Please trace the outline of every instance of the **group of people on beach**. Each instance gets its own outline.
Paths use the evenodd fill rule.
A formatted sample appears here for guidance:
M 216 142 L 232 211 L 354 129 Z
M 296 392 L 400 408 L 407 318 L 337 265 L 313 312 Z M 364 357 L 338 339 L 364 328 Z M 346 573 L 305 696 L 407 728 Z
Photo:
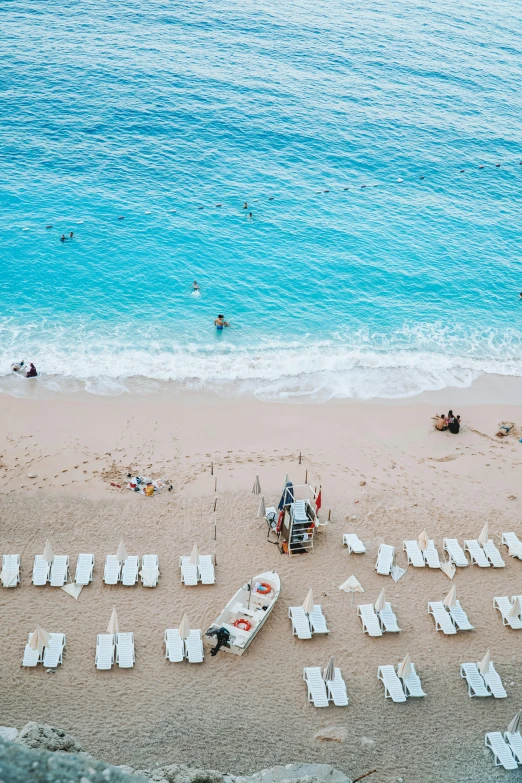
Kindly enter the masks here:
M 452 410 L 449 410 L 447 416 L 443 414 L 435 414 L 435 428 L 440 431 L 449 430 L 453 434 L 458 434 L 460 430 L 460 415 L 454 415 Z

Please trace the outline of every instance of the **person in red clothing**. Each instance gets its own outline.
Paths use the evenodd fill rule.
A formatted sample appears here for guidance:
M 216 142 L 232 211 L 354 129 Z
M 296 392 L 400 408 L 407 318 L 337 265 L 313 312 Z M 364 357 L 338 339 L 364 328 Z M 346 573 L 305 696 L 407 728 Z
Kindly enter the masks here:
M 38 374 L 35 366 L 31 361 L 29 368 L 29 369 L 26 374 L 26 378 L 36 377 Z

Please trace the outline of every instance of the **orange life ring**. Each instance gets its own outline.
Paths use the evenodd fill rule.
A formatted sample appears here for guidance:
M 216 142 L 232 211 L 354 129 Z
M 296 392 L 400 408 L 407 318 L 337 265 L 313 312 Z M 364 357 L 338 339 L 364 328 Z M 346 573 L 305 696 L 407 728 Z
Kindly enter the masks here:
M 266 583 L 260 583 L 256 588 L 256 592 L 260 593 L 264 595 L 268 594 L 271 590 L 272 589 L 270 584 Z
M 248 632 L 251 628 L 251 623 L 247 620 L 241 618 L 235 621 L 234 620 L 233 626 L 238 628 L 242 628 L 243 630 Z

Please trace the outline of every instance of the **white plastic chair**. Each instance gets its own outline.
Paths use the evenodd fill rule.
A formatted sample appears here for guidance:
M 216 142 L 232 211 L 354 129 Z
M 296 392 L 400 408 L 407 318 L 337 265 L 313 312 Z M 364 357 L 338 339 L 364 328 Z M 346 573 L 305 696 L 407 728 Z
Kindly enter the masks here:
M 406 696 L 401 681 L 396 674 L 394 666 L 390 665 L 386 665 L 382 666 L 379 666 L 377 671 L 378 679 L 383 682 L 385 693 L 385 698 L 391 698 L 393 702 L 398 703 L 406 702 Z
M 120 581 L 121 569 L 122 568 L 121 563 L 115 555 L 107 555 L 106 558 L 104 570 L 104 582 L 108 585 L 116 585 Z
M 408 678 L 403 678 L 398 675 L 403 685 L 404 691 L 407 697 L 412 697 L 417 698 L 426 696 L 426 693 L 423 691 L 421 681 L 416 671 L 413 663 L 411 663 L 412 672 Z
M 386 544 L 381 544 L 378 551 L 378 556 L 375 568 L 376 568 L 378 574 L 386 576 L 390 574 L 393 563 L 394 553 L 394 547 Z
M 366 549 L 363 543 L 356 534 L 347 533 L 343 535 L 343 543 L 348 549 L 348 554 L 352 553 L 361 554 L 366 552 Z
M 455 607 L 449 607 L 449 612 L 454 623 L 456 627 L 457 631 L 469 631 L 474 630 L 474 628 L 469 621 L 466 612 L 462 608 L 459 601 L 457 599 Z
M 303 678 L 307 685 L 308 693 L 308 701 L 313 703 L 314 707 L 328 707 L 329 702 L 325 682 L 323 679 L 320 667 L 305 667 L 303 673 Z
M 382 631 L 396 633 L 400 632 L 400 629 L 398 625 L 396 616 L 392 609 L 391 602 L 386 602 L 383 609 L 378 613 L 381 624 Z
M 57 668 L 57 666 L 63 662 L 63 653 L 66 642 L 65 635 L 62 633 L 51 633 L 50 636 L 49 642 L 44 649 L 43 660 L 43 664 L 45 668 Z
M 185 647 L 184 640 L 180 638 L 179 629 L 167 629 L 164 635 L 164 639 L 166 647 L 166 658 L 171 662 L 182 662 L 185 657 Z
M 365 605 L 358 605 L 357 609 L 357 613 L 361 620 L 363 627 L 363 632 L 367 632 L 369 636 L 376 637 L 382 636 L 382 632 L 378 617 L 373 604 L 369 604 Z
M 471 564 L 477 564 L 480 568 L 490 567 L 490 563 L 487 558 L 478 540 L 464 540 L 464 549 L 468 551 L 470 555 Z
M 215 584 L 215 570 L 212 555 L 200 555 L 199 557 L 198 568 L 199 578 L 204 585 L 211 585 Z
M 443 631 L 444 634 L 448 635 L 452 635 L 457 633 L 455 626 L 450 615 L 443 602 L 428 602 L 428 614 L 432 615 L 434 619 L 437 631 Z
M 460 668 L 460 677 L 466 679 L 468 687 L 468 694 L 470 698 L 475 697 L 490 697 L 492 694 L 487 688 L 483 678 L 478 668 L 476 663 L 463 663 Z
M 56 555 L 53 559 L 50 572 L 50 584 L 54 587 L 61 587 L 67 582 L 69 570 L 69 557 L 66 555 Z
M 98 634 L 97 637 L 96 648 L 95 665 L 98 670 L 110 670 L 114 664 L 115 654 L 115 642 L 113 634 Z
M 288 615 L 292 623 L 292 632 L 295 637 L 295 635 L 300 639 L 312 639 L 312 634 L 310 624 L 307 614 L 302 606 L 296 607 L 289 607 Z
M 134 641 L 134 636 L 132 632 L 116 633 L 116 662 L 120 668 L 132 668 L 135 662 Z
M 314 605 L 313 609 L 308 615 L 311 627 L 313 634 L 328 634 L 329 630 L 326 623 L 326 620 L 322 611 L 321 605 Z
M 197 629 L 191 629 L 188 637 L 185 641 L 186 651 L 186 657 L 190 663 L 202 663 L 204 659 L 204 650 L 201 635 L 201 630 Z
M 77 560 L 75 576 L 75 584 L 86 586 L 92 581 L 94 564 L 94 555 L 90 554 L 80 553 Z
M 40 555 L 36 555 L 34 561 L 33 573 L 32 578 L 32 583 L 36 586 L 44 586 L 48 582 L 51 565 Z
M 494 760 L 495 766 L 501 766 L 507 770 L 514 770 L 518 768 L 517 762 L 513 755 L 511 750 L 505 741 L 500 732 L 491 732 L 485 734 L 485 746 L 491 750 L 494 756 Z
M 522 620 L 521 616 L 511 617 L 509 615 L 512 607 L 512 603 L 507 595 L 493 598 L 493 606 L 501 612 L 502 620 L 504 626 L 510 626 L 513 630 L 518 630 L 522 629 Z
M 159 575 L 159 559 L 157 554 L 145 554 L 142 558 L 141 578 L 143 587 L 147 587 L 152 588 L 157 586 Z
M 334 668 L 334 681 L 329 681 L 325 680 L 327 694 L 329 701 L 332 700 L 335 706 L 348 706 L 349 701 L 345 682 L 342 677 L 340 668 Z
M 121 574 L 121 581 L 123 586 L 132 586 L 136 585 L 138 581 L 139 563 L 139 556 L 128 556 L 123 563 Z
M 450 561 L 457 567 L 465 567 L 469 565 L 469 563 L 462 548 L 456 539 L 450 538 L 443 538 L 443 549 L 448 553 Z
M 406 551 L 408 564 L 410 564 L 416 567 L 425 567 L 425 560 L 422 552 L 420 548 L 417 540 L 405 540 L 403 543 L 403 550 Z
M 180 556 L 181 582 L 188 586 L 196 586 L 198 583 L 198 566 L 193 564 L 190 560 L 190 556 Z
M 9 555 L 7 554 L 2 556 L 2 567 L 1 578 L 3 587 L 8 588 L 15 587 L 20 584 L 20 554 Z
M 500 568 L 505 567 L 505 563 L 501 556 L 500 552 L 494 543 L 490 538 L 483 546 L 484 552 L 491 563 L 492 567 Z

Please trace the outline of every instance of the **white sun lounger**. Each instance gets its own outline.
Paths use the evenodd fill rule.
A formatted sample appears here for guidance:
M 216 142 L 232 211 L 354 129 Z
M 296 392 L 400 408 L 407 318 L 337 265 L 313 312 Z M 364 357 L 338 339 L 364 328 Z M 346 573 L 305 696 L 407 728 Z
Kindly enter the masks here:
M 443 541 L 443 549 L 448 553 L 450 561 L 457 567 L 464 567 L 470 565 L 463 550 L 456 539 L 446 538 Z
M 323 679 L 320 667 L 309 667 L 304 668 L 303 677 L 307 685 L 308 691 L 308 701 L 313 703 L 314 707 L 328 707 L 329 702 L 325 683 Z
M 493 540 L 489 539 L 483 546 L 483 550 L 485 554 L 491 563 L 492 567 L 500 568 L 505 567 L 505 563 L 500 553 Z
M 425 561 L 417 540 L 405 540 L 403 543 L 403 550 L 406 551 L 408 564 L 410 564 L 416 567 L 425 567 Z
M 20 554 L 8 555 L 7 554 L 2 556 L 2 583 L 5 588 L 15 587 L 20 584 Z
M 326 620 L 322 611 L 321 605 L 314 605 L 312 612 L 309 613 L 309 619 L 311 628 L 313 634 L 328 634 L 329 630 L 326 623 Z
M 334 668 L 334 681 L 325 681 L 327 694 L 329 701 L 333 701 L 335 706 L 348 706 L 349 701 L 345 682 L 342 677 L 340 668 Z
M 504 532 L 501 537 L 502 544 L 508 546 L 508 554 L 513 557 L 517 557 L 522 559 L 522 543 L 514 532 Z
M 376 568 L 378 574 L 383 575 L 389 575 L 393 564 L 394 552 L 394 547 L 386 544 L 381 544 L 378 551 L 378 556 L 375 568 Z
M 69 570 L 69 557 L 66 555 L 56 555 L 53 559 L 50 572 L 50 584 L 54 587 L 61 587 L 67 582 Z
M 459 601 L 457 599 L 455 607 L 449 607 L 449 612 L 454 623 L 456 627 L 457 631 L 469 631 L 474 630 L 474 628 L 469 621 L 465 611 L 462 608 Z
M 51 633 L 49 642 L 44 649 L 43 660 L 43 664 L 45 668 L 57 668 L 57 666 L 63 662 L 63 653 L 66 642 L 65 635 L 62 633 Z
M 484 551 L 478 541 L 479 540 L 464 540 L 464 549 L 469 552 L 470 556 L 471 564 L 476 564 L 480 567 L 490 567 L 490 564 L 486 556 Z
M 185 655 L 185 647 L 184 640 L 180 637 L 178 629 L 166 629 L 164 637 L 166 648 L 166 658 L 171 662 L 183 662 Z
M 423 555 L 426 563 L 430 568 L 440 569 L 440 561 L 439 554 L 434 544 L 434 540 L 429 540 L 427 549 L 423 551 Z
M 514 756 L 518 763 L 522 765 L 522 737 L 520 732 L 512 733 L 506 731 L 504 734 L 504 738 L 506 742 L 510 748 Z
M 121 581 L 123 586 L 132 586 L 136 585 L 138 581 L 139 563 L 139 556 L 128 556 L 123 563 L 121 575 Z
M 211 585 L 215 584 L 215 572 L 213 560 L 213 555 L 200 555 L 199 557 L 198 570 L 199 578 L 204 585 Z
M 357 614 L 361 619 L 363 627 L 363 632 L 367 632 L 369 636 L 376 637 L 382 636 L 382 632 L 378 617 L 373 604 L 369 604 L 365 605 L 358 605 L 357 610 Z
M 485 734 L 485 746 L 491 750 L 494 756 L 494 760 L 495 766 L 501 766 L 507 770 L 513 770 L 518 768 L 517 762 L 513 755 L 511 750 L 505 741 L 500 732 L 491 732 Z
M 487 687 L 495 698 L 506 698 L 507 694 L 500 678 L 494 667 L 493 662 L 490 662 L 489 671 L 481 675 Z M 477 667 L 480 665 L 477 662 Z
M 33 570 L 32 581 L 35 586 L 44 586 L 48 582 L 51 565 L 40 555 L 36 555 L 35 557 Z
M 399 633 L 400 629 L 397 623 L 397 619 L 390 602 L 386 602 L 384 608 L 378 613 L 381 624 L 381 629 L 386 632 Z
M 312 634 L 308 617 L 303 607 L 299 606 L 300 607 L 289 607 L 288 615 L 292 623 L 292 632 L 295 637 L 295 635 L 300 639 L 312 639 Z
M 457 632 L 451 616 L 442 602 L 428 602 L 428 614 L 432 615 L 434 619 L 437 631 L 443 631 L 444 634 L 449 635 L 456 634 Z
M 115 555 L 107 555 L 106 558 L 104 570 L 104 582 L 108 585 L 116 585 L 120 581 L 121 569 L 121 563 Z
M 394 666 L 390 665 L 387 665 L 378 667 L 378 679 L 382 681 L 385 689 L 385 698 L 391 698 L 393 702 L 398 703 L 406 702 L 406 696 L 401 682 L 396 673 Z
M 343 544 L 348 548 L 348 552 L 351 553 L 361 554 L 366 552 L 366 549 L 363 543 L 356 534 L 347 533 L 343 535 Z
M 405 693 L 407 697 L 425 697 L 426 693 L 423 691 L 421 681 L 416 671 L 413 663 L 411 663 L 412 672 L 408 678 L 399 678 L 402 682 Z
M 75 583 L 79 585 L 86 586 L 92 581 L 94 564 L 94 555 L 82 553 L 79 554 L 76 566 L 75 579 Z
M 493 598 L 493 604 L 501 613 L 503 625 L 505 626 L 509 625 L 513 629 L 517 630 L 522 629 L 522 621 L 521 617 L 509 617 L 509 613 L 512 607 L 512 603 L 507 595 Z
M 202 663 L 204 659 L 204 650 L 201 635 L 201 631 L 198 629 L 191 629 L 188 637 L 185 642 L 186 650 L 186 657 L 190 663 Z
M 120 668 L 132 668 L 135 662 L 134 639 L 133 632 L 116 633 L 116 662 Z
M 32 632 L 28 636 L 28 641 L 25 647 L 24 652 L 22 664 L 23 667 L 35 667 L 42 660 L 42 655 L 39 651 L 34 649 L 30 647 L 30 643 L 32 636 Z
M 460 677 L 466 679 L 468 687 L 468 694 L 471 698 L 475 696 L 480 697 L 488 697 L 492 695 L 486 686 L 483 678 L 478 668 L 476 663 L 463 663 L 460 668 Z
M 158 555 L 154 554 L 145 554 L 142 558 L 141 578 L 143 587 L 148 587 L 152 588 L 157 586 L 159 575 L 159 562 Z
M 188 586 L 196 586 L 198 583 L 198 567 L 190 562 L 190 556 L 180 556 L 181 578 L 181 582 Z
M 96 648 L 95 665 L 98 670 L 107 670 L 111 669 L 114 663 L 115 653 L 115 643 L 113 634 L 98 634 L 97 637 Z

